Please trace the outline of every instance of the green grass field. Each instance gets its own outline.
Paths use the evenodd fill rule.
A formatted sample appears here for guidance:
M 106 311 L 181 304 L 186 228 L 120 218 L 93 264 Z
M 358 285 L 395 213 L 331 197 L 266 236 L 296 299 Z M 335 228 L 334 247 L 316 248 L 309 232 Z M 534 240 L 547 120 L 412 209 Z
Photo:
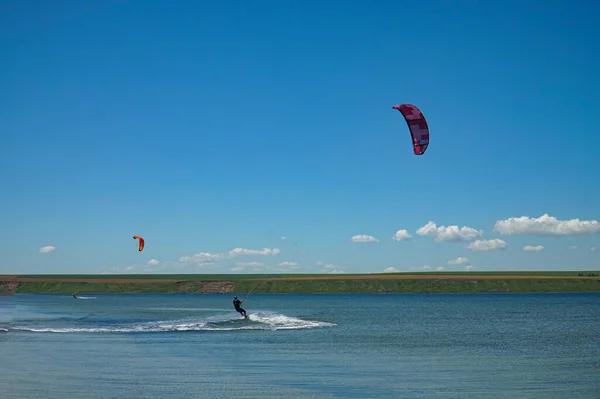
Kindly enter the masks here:
M 334 293 L 492 293 L 559 292 L 600 292 L 600 283 L 595 280 L 505 280 L 501 279 L 485 280 L 407 280 L 338 280 L 266 281 L 259 285 L 250 281 L 239 281 L 228 290 L 221 293 L 230 292 L 244 293 L 252 291 L 254 293 L 303 293 L 307 294 Z M 178 285 L 174 283 L 144 283 L 124 284 L 49 282 L 44 283 L 34 282 L 27 282 L 19 284 L 18 293 L 168 293 L 215 293 L 206 291 L 202 283 L 187 283 Z
M 448 293 L 486 293 L 567 292 L 600 292 L 600 272 L 576 271 L 572 272 L 495 272 L 432 273 L 354 274 L 335 275 L 313 274 L 231 275 L 227 274 L 198 274 L 105 275 L 23 275 L 17 277 L 42 279 L 40 281 L 31 281 L 19 282 L 16 292 L 21 293 L 225 293 L 233 292 L 244 293 L 251 291 L 255 293 Z M 327 279 L 286 280 L 295 277 L 327 277 Z M 88 281 L 82 282 L 64 281 L 67 279 L 83 279 Z M 264 280 L 272 277 L 285 278 L 281 280 Z
M 16 277 L 21 278 L 62 279 L 163 279 L 186 280 L 229 280 L 252 279 L 275 278 L 314 277 L 335 277 L 330 274 L 291 274 L 286 274 L 46 274 L 24 275 L 16 275 Z M 336 275 L 335 278 L 343 279 L 344 277 L 361 276 L 370 276 L 377 275 L 381 276 L 402 275 L 428 276 L 437 275 L 441 276 L 448 275 L 471 275 L 475 277 L 478 275 L 496 275 L 500 276 L 507 275 L 530 276 L 600 276 L 600 271 L 475 271 L 468 272 L 464 271 L 452 272 L 429 272 L 385 273 L 353 274 L 351 273 Z
M 325 274 L 49 274 L 39 275 L 16 275 L 20 278 L 66 279 L 162 279 L 185 280 L 231 280 L 246 279 L 269 278 L 276 277 L 280 278 L 299 277 L 328 276 Z

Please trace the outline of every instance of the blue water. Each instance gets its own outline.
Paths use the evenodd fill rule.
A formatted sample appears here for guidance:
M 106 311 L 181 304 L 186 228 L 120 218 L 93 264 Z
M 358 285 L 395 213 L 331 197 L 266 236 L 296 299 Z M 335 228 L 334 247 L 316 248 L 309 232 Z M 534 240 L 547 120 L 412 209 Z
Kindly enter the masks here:
M 231 308 L 232 295 L 86 295 L 75 301 L 70 295 L 19 295 L 0 297 L 0 397 L 5 399 L 46 398 L 348 398 L 478 398 L 585 398 L 600 399 L 600 294 L 356 295 L 251 295 L 244 304 L 250 315 L 247 321 Z

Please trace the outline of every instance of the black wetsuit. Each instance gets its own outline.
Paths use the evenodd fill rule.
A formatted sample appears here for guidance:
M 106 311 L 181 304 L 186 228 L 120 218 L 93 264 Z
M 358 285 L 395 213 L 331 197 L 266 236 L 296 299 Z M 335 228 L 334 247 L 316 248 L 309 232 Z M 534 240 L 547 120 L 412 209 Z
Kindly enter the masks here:
M 236 311 L 243 315 L 244 317 L 248 316 L 246 314 L 246 311 L 242 308 L 240 307 L 241 303 L 242 302 L 238 299 L 234 299 L 233 302 L 234 307 Z

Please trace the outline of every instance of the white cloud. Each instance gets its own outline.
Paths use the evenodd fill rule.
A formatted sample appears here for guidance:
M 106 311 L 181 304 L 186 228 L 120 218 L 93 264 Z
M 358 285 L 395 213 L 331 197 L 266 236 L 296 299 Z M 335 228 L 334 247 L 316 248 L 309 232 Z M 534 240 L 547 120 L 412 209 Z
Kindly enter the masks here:
M 528 245 L 527 245 L 523 247 L 523 250 L 526 251 L 538 252 L 543 250 L 545 248 L 541 245 L 534 246 Z
M 423 265 L 425 266 L 417 267 L 412 267 L 409 269 L 414 270 L 422 270 L 424 271 L 431 270 L 431 267 L 428 265 Z
M 258 250 L 254 249 L 236 248 L 229 251 L 228 255 L 231 257 L 235 257 L 247 255 L 261 255 L 265 256 L 270 255 L 278 255 L 281 251 L 277 248 L 265 248 Z
M 281 267 L 296 268 L 298 267 L 298 263 L 296 262 L 289 261 L 286 261 L 278 263 L 278 266 Z
M 250 262 L 236 262 L 236 266 L 241 267 L 260 267 L 264 266 L 264 264 L 260 262 L 254 261 Z
M 289 272 L 293 269 L 298 269 L 300 268 L 296 262 L 281 262 L 276 265 L 278 266 L 269 267 L 267 268 L 271 271 L 282 273 Z
M 471 265 L 467 265 L 469 266 L 465 266 L 464 270 L 469 271 L 473 271 L 474 269 L 475 268 Z
M 285 236 L 281 236 L 280 239 L 282 240 L 286 240 L 286 237 Z
M 491 239 L 489 240 L 477 240 L 469 244 L 467 248 L 473 251 L 483 251 L 500 250 L 505 250 L 508 246 L 506 242 L 500 239 Z
M 336 274 L 342 273 L 346 273 L 345 270 L 341 267 L 336 265 L 330 264 L 326 264 L 328 265 L 323 266 L 326 272 Z
M 331 274 L 340 274 L 347 273 L 342 269 L 334 269 L 328 272 Z
M 180 263 L 192 266 L 201 266 L 212 265 L 218 260 L 222 259 L 225 256 L 222 254 L 215 254 L 207 252 L 200 252 L 191 256 L 187 255 L 180 257 L 179 261 Z
M 55 251 L 56 248 L 54 246 L 50 245 L 49 246 L 45 246 L 40 248 L 39 252 L 42 254 L 50 253 Z
M 592 246 L 593 245 L 588 245 L 588 249 L 593 252 L 597 251 L 596 250 L 596 247 Z M 570 246 L 569 249 L 574 250 L 576 250 L 580 247 L 572 245 L 574 246 Z
M 235 248 L 226 253 L 220 253 L 200 252 L 193 255 L 187 255 L 180 257 L 179 262 L 184 264 L 191 265 L 201 266 L 214 264 L 216 262 L 220 260 L 240 257 L 244 256 L 259 255 L 265 256 L 272 255 L 278 255 L 281 251 L 276 248 L 271 249 L 269 248 L 264 248 L 259 250 L 255 249 Z
M 497 221 L 495 225 L 494 230 L 504 235 L 547 235 L 560 236 L 600 234 L 600 222 L 596 220 L 581 220 L 577 218 L 568 220 L 560 220 L 547 214 L 545 214 L 537 218 L 531 218 L 526 216 L 518 217 L 512 217 L 502 221 Z
M 387 268 L 382 272 L 387 273 L 392 273 L 399 272 L 399 270 L 394 267 L 391 266 Z
M 460 256 L 453 260 L 448 261 L 448 264 L 458 265 L 462 264 L 466 264 L 469 263 L 469 259 L 465 257 L 460 257 Z
M 401 229 L 403 230 L 398 230 L 395 234 L 393 238 L 393 240 L 400 241 L 408 240 L 412 238 L 412 235 L 405 229 Z
M 351 238 L 352 241 L 358 243 L 364 243 L 379 242 L 379 240 L 372 236 L 363 234 L 361 235 L 356 235 Z
M 103 274 L 131 274 L 146 273 L 150 274 L 154 272 L 162 271 L 166 267 L 163 265 L 151 264 L 149 263 L 142 265 L 132 265 L 121 268 L 113 268 L 109 270 L 103 272 Z
M 276 248 L 251 249 L 239 248 L 235 248 L 227 252 L 221 253 L 199 252 L 195 254 L 182 256 L 176 261 L 172 261 L 160 262 L 156 259 L 152 259 L 144 266 L 131 266 L 129 270 L 136 271 L 139 269 L 144 271 L 164 269 L 169 266 L 177 268 L 180 267 L 219 267 L 218 261 L 229 259 L 234 259 L 245 256 L 259 255 L 266 256 L 279 254 L 280 250 Z M 237 268 L 253 267 L 255 271 L 265 268 L 263 264 L 259 262 L 239 262 L 235 264 L 237 270 L 242 270 Z M 113 269 L 118 273 L 125 269 Z
M 250 262 L 235 262 L 235 267 L 231 269 L 230 270 L 234 272 L 239 272 L 244 271 L 251 268 L 254 272 L 258 272 L 265 271 L 266 267 L 263 262 L 252 261 L 248 261 Z
M 441 271 L 445 270 L 445 267 L 441 266 L 436 268 L 437 271 Z
M 482 230 L 477 230 L 466 226 L 460 227 L 456 225 L 448 226 L 443 226 L 437 227 L 436 223 L 430 220 L 427 224 L 419 228 L 416 233 L 422 236 L 434 237 L 436 242 L 449 241 L 472 241 L 482 236 L 483 232 Z
M 324 263 L 320 261 L 318 261 L 314 264 L 317 266 L 323 266 Z

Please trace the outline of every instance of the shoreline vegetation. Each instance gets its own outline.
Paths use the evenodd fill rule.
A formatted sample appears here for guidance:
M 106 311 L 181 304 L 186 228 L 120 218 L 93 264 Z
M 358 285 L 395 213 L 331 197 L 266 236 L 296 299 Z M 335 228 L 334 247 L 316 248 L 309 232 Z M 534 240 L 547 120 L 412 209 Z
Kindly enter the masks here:
M 87 274 L 76 275 L 58 274 L 36 275 L 0 275 L 0 295 L 10 295 L 16 293 L 49 293 L 88 294 L 111 293 L 186 294 L 244 293 L 251 292 L 257 294 L 342 294 L 365 293 L 545 293 L 600 292 L 600 271 L 548 272 L 543 271 L 529 272 L 425 272 L 403 273 L 341 274 L 211 274 Z

